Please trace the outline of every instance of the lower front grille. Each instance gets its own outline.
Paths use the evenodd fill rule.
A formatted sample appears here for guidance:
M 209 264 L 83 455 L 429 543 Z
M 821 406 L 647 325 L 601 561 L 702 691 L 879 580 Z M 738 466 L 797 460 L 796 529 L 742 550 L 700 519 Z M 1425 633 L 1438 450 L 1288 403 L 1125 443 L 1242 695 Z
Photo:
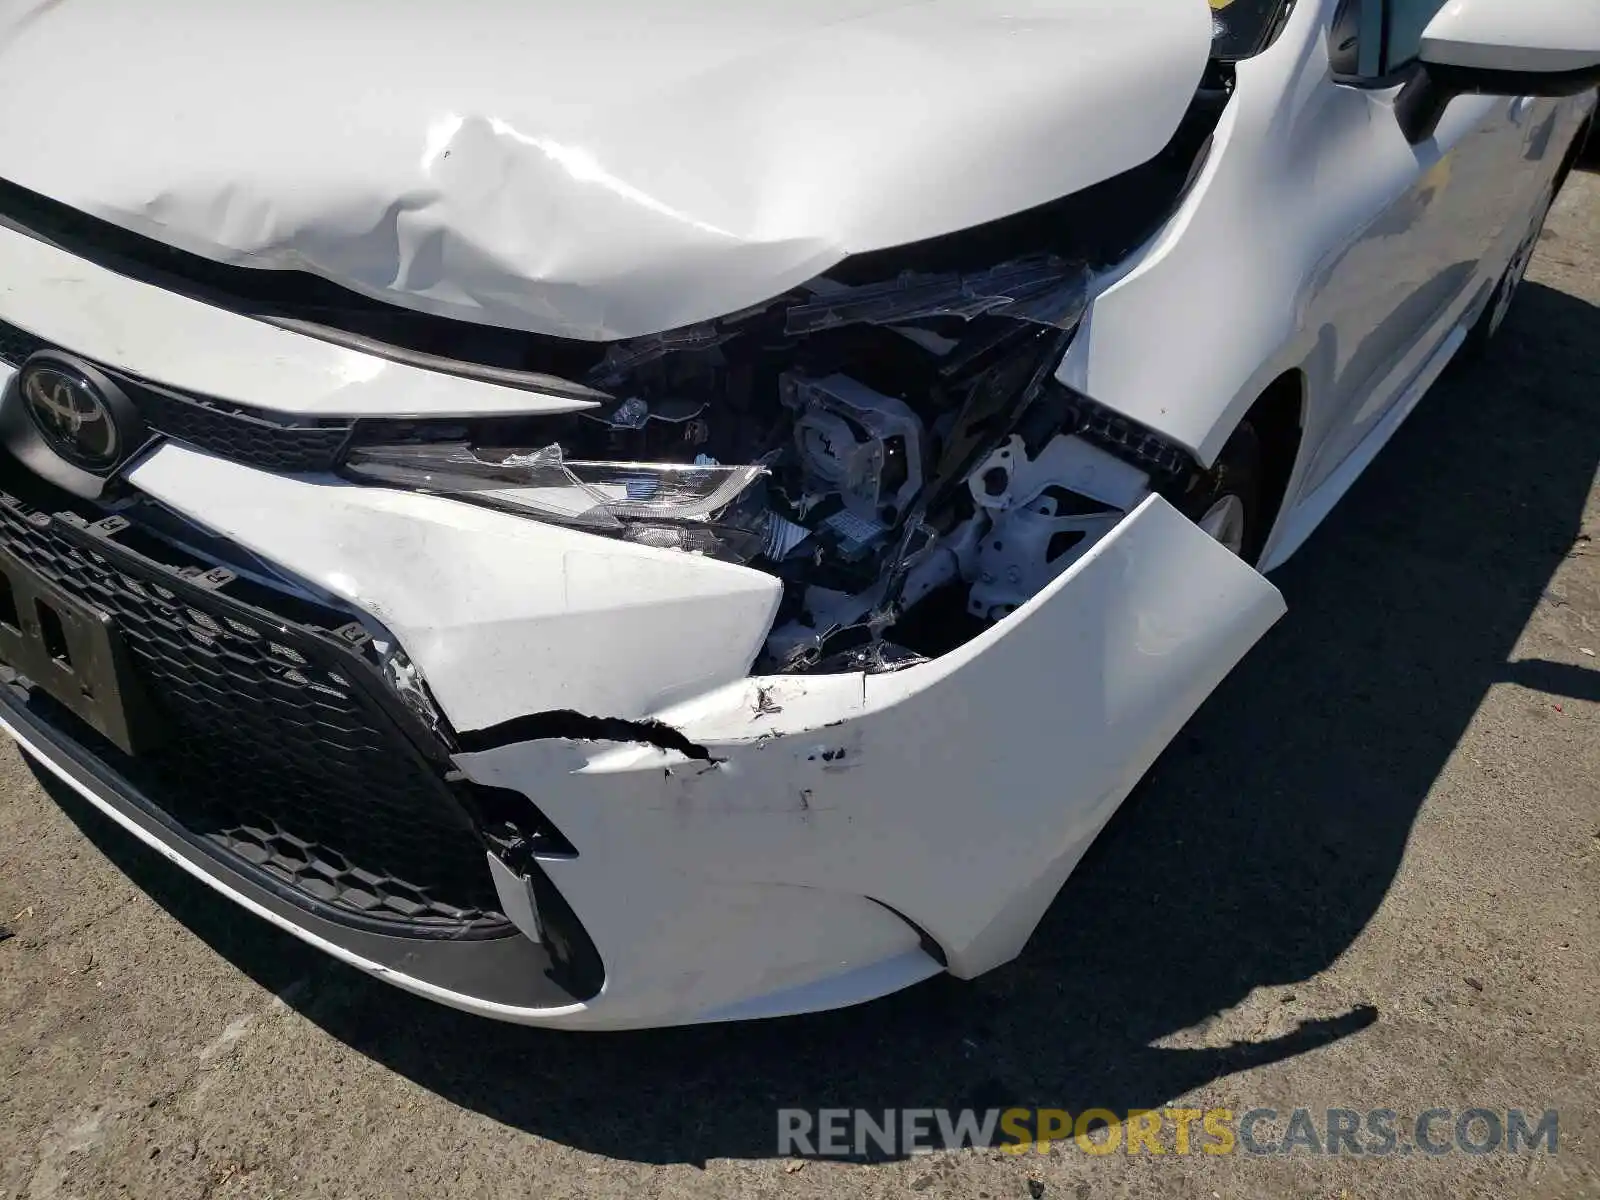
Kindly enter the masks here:
M 165 733 L 150 749 L 127 755 L 36 687 L 29 689 L 29 708 L 76 741 L 160 810 L 156 815 L 186 838 L 323 917 L 375 931 L 415 937 L 498 937 L 516 932 L 498 907 L 483 844 L 458 797 L 418 746 L 429 747 L 431 734 L 390 696 L 378 671 L 368 634 L 342 614 L 199 563 L 178 564 L 183 554 L 112 517 L 92 524 L 70 513 L 45 514 L 0 491 L 0 548 L 77 601 L 108 615 Z

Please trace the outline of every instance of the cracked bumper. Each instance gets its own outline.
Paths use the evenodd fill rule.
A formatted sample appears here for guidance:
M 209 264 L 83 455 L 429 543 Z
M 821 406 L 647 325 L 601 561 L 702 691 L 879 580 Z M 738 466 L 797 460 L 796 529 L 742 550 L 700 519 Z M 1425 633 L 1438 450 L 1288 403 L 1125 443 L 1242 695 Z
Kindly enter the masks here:
M 569 1027 L 620 1028 L 777 1015 L 869 1000 L 944 970 L 969 978 L 1015 957 L 1071 869 L 1132 786 L 1206 695 L 1284 610 L 1277 590 L 1153 496 L 1094 550 L 1012 616 L 947 656 L 892 674 L 751 678 L 746 674 L 773 617 L 779 584 L 763 574 L 707 560 L 618 544 L 433 497 L 272 476 L 168 445 L 131 474 L 135 486 L 319 588 L 350 601 L 388 625 L 423 672 L 453 727 L 466 732 L 545 710 L 664 721 L 711 755 L 709 762 L 647 744 L 541 738 L 455 756 L 471 780 L 529 795 L 578 852 L 536 861 L 598 951 L 605 979 L 597 995 L 577 1003 L 542 985 L 539 950 L 528 938 L 509 938 L 491 963 L 481 947 L 440 945 L 429 962 L 329 934 L 288 910 L 275 909 L 165 834 L 63 747 L 1 713 L 0 722 L 81 793 L 170 858 L 253 911 L 359 968 L 442 1002 L 501 1019 Z

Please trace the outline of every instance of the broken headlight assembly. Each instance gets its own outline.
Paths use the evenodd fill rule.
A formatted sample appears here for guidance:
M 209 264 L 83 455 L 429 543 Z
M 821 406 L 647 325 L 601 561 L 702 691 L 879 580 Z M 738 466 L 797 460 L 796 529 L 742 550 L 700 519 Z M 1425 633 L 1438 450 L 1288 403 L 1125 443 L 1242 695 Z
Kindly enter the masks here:
M 596 407 L 558 416 L 444 422 L 364 422 L 344 466 L 355 480 L 438 493 L 602 536 L 740 563 L 778 576 L 786 586 L 760 669 L 770 671 L 894 671 L 949 649 L 1008 614 L 1089 550 L 1152 484 L 1182 462 L 1114 416 L 1056 382 L 1053 375 L 1087 301 L 1090 277 L 1084 265 L 1045 257 L 978 271 L 902 273 L 890 282 L 819 280 L 800 292 L 707 325 L 601 347 L 583 384 L 608 397 Z
M 746 562 L 762 551 L 769 518 L 756 493 L 767 469 L 759 465 L 725 466 L 708 462 L 689 463 L 568 460 L 559 442 L 534 449 L 479 447 L 467 442 L 356 447 L 347 462 L 347 471 L 358 478 L 475 500 L 549 522 L 656 547 L 702 553 Z

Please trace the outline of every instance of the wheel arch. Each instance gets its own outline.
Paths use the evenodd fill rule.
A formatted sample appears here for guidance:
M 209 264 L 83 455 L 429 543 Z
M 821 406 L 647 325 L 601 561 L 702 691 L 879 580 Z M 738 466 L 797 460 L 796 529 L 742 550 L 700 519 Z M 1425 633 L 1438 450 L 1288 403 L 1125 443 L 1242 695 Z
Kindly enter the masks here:
M 1261 544 L 1264 550 L 1271 548 L 1284 508 L 1290 485 L 1296 474 L 1303 446 L 1309 395 L 1308 379 L 1304 369 L 1296 368 L 1284 372 L 1270 382 L 1255 399 L 1241 420 L 1241 424 L 1248 423 L 1256 433 L 1262 445 L 1262 512 L 1266 535 Z

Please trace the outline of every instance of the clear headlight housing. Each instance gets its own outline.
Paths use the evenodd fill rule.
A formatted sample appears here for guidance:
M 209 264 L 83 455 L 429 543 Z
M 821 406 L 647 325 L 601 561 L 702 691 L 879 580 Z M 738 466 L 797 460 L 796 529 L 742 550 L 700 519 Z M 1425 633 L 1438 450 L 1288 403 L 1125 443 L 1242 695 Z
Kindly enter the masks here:
M 768 468 L 761 465 L 726 466 L 714 462 L 662 463 L 567 459 L 558 443 L 538 448 L 483 448 L 463 443 L 378 445 L 354 448 L 346 463 L 346 472 L 360 479 L 463 498 L 521 513 L 540 520 L 657 547 L 706 554 L 743 562 L 763 552 L 771 532 L 763 485 Z

